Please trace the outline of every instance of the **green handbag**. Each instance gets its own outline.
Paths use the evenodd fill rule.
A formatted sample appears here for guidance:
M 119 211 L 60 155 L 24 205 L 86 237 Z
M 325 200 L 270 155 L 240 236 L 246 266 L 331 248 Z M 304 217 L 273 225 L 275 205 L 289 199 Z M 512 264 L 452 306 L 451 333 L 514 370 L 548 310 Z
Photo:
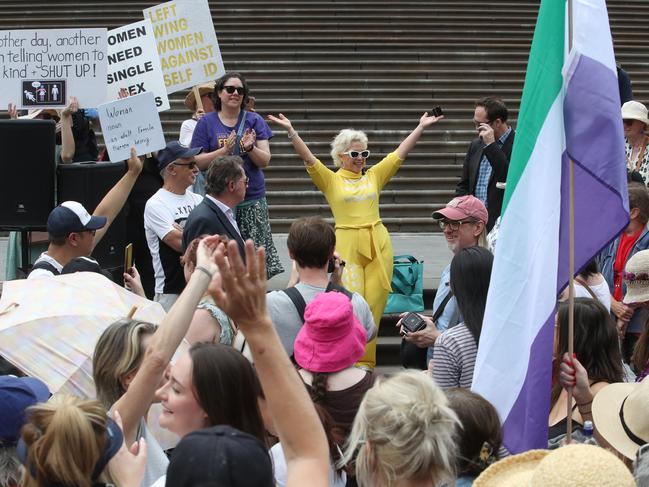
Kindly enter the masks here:
M 384 310 L 384 314 L 392 314 L 406 312 L 420 312 L 424 311 L 423 295 L 423 261 L 419 261 L 414 257 L 410 255 L 400 255 L 394 256 L 393 263 L 393 275 L 391 283 L 392 291 L 389 295 L 386 306 Z

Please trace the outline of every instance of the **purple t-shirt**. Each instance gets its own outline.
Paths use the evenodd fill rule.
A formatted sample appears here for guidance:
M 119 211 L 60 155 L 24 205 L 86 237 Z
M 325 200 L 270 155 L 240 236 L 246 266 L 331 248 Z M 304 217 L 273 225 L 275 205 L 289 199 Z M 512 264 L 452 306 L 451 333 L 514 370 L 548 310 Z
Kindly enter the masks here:
M 193 133 L 191 147 L 202 147 L 205 152 L 209 152 L 222 148 L 233 129 L 237 133 L 244 111 L 242 110 L 239 116 L 236 126 L 232 127 L 224 125 L 216 112 L 211 112 L 202 117 L 198 122 Z M 263 171 L 252 162 L 247 154 L 240 154 L 244 162 L 244 169 L 249 181 L 245 199 L 247 200 L 260 198 L 265 195 L 265 184 Z M 254 112 L 247 112 L 243 133 L 247 129 L 255 129 L 257 140 L 268 140 L 272 138 L 273 134 L 269 126 L 260 115 Z

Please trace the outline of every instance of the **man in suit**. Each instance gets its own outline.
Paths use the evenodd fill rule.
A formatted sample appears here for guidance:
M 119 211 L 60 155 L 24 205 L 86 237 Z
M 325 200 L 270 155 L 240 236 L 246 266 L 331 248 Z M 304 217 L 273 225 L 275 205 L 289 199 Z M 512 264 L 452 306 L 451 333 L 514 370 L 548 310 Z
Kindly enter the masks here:
M 187 247 L 192 240 L 204 234 L 212 235 L 216 234 L 225 235 L 232 239 L 237 241 L 241 255 L 245 258 L 244 242 L 237 225 L 234 211 L 238 203 L 244 200 L 248 181 L 242 165 L 242 159 L 238 156 L 225 156 L 216 158 L 207 171 L 205 188 L 206 194 L 202 202 L 193 209 L 186 222 L 183 232 L 183 250 Z
M 472 141 L 468 150 L 464 161 L 462 179 L 457 183 L 456 196 L 472 195 L 481 200 L 487 208 L 489 217 L 486 230 L 491 230 L 500 215 L 501 211 L 508 168 L 514 140 L 515 132 L 507 123 L 508 111 L 506 106 L 500 98 L 488 97 L 475 102 L 474 123 L 479 137 Z

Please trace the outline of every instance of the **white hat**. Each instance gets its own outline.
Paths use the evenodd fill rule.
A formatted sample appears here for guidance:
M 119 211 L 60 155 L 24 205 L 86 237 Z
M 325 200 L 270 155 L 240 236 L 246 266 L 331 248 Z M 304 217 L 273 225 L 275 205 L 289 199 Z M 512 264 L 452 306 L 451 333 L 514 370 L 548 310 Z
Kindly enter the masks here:
M 623 120 L 636 120 L 640 121 L 646 125 L 649 125 L 648 111 L 647 107 L 643 104 L 639 102 L 635 101 L 628 101 L 622 105 L 621 111 Z

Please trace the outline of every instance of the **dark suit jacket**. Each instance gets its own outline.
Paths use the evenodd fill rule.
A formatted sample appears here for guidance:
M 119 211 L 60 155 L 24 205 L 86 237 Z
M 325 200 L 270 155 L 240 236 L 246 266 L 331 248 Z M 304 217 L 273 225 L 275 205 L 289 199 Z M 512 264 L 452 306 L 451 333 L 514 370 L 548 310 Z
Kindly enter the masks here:
M 487 199 L 489 219 L 487 223 L 487 229 L 491 230 L 495 223 L 496 219 L 500 216 L 504 194 L 504 189 L 497 188 L 496 183 L 505 183 L 513 145 L 515 133 L 513 128 L 501 150 L 495 142 L 486 147 L 480 138 L 473 140 L 470 145 L 465 158 L 462 177 L 456 188 L 456 196 L 475 195 L 475 191 L 480 163 L 484 153 L 492 167 L 492 172 L 487 189 Z
M 186 221 L 183 231 L 183 251 L 187 248 L 188 244 L 194 239 L 204 234 L 211 235 L 226 235 L 231 239 L 236 240 L 238 245 L 241 256 L 245 261 L 245 249 L 243 240 L 221 209 L 212 201 L 209 198 L 205 197 L 202 202 L 193 209 Z

